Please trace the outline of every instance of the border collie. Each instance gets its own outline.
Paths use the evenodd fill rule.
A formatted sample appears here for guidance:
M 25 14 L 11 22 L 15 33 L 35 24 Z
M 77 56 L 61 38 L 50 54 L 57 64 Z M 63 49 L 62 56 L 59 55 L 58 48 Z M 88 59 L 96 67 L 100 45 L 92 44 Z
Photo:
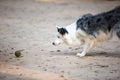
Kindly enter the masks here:
M 107 12 L 102 13 L 95 15 L 90 14 L 86 14 L 82 16 L 77 20 L 73 23 L 72 24 L 65 27 L 63 27 L 57 26 L 57 30 L 58 32 L 57 39 L 51 44 L 56 45 L 58 45 L 64 43 L 69 45 L 74 44 L 76 44 L 80 46 L 83 45 L 83 51 L 80 53 L 75 54 L 80 57 L 82 57 L 86 55 L 86 53 L 98 44 L 105 41 L 110 40 L 112 37 L 114 32 L 116 34 L 119 39 L 120 37 L 120 6 L 115 8 L 114 9 Z

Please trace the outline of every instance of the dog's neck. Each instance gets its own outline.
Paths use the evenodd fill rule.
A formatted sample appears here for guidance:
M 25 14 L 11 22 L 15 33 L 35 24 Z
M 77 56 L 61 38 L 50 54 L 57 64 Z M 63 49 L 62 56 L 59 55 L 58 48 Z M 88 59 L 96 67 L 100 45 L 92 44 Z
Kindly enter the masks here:
M 76 32 L 76 28 L 77 26 L 76 22 L 75 22 L 71 24 L 66 27 L 66 28 L 68 32 L 71 36 L 74 36 Z

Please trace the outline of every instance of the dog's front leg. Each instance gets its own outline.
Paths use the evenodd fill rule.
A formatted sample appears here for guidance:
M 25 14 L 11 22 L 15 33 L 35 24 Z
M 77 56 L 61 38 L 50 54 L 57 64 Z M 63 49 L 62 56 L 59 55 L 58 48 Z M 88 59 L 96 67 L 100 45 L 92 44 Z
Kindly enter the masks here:
M 77 53 L 76 56 L 81 57 L 85 56 L 88 51 L 94 47 L 95 43 L 95 42 L 90 40 L 86 40 L 85 43 L 82 53 Z

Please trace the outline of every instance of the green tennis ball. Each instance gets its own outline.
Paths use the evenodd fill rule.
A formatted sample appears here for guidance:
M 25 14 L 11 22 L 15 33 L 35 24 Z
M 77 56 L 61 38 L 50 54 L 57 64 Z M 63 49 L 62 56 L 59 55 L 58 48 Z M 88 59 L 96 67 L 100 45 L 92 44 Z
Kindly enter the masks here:
M 24 50 L 17 50 L 16 52 L 15 50 L 15 56 L 17 57 L 19 57 L 23 54 L 21 52 Z

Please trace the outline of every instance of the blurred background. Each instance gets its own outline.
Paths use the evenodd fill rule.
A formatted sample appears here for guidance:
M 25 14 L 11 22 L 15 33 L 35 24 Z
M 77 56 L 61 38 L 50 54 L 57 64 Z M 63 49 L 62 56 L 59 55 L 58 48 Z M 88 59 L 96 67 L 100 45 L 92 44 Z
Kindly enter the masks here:
M 110 10 L 117 6 L 120 6 L 120 0 L 0 0 L 0 80 L 120 80 L 120 43 L 119 39 L 115 38 L 114 39 L 95 48 L 90 52 L 83 58 L 79 58 L 74 55 L 78 52 L 81 52 L 81 49 L 77 49 L 76 47 L 71 47 L 63 45 L 58 46 L 56 47 L 51 44 L 52 40 L 54 40 L 56 36 L 56 29 L 55 24 L 59 25 L 64 26 L 68 25 L 74 22 L 81 15 L 85 14 L 90 13 L 94 15 L 98 13 L 105 12 Z M 20 57 L 18 58 L 14 55 L 16 50 L 23 50 Z

